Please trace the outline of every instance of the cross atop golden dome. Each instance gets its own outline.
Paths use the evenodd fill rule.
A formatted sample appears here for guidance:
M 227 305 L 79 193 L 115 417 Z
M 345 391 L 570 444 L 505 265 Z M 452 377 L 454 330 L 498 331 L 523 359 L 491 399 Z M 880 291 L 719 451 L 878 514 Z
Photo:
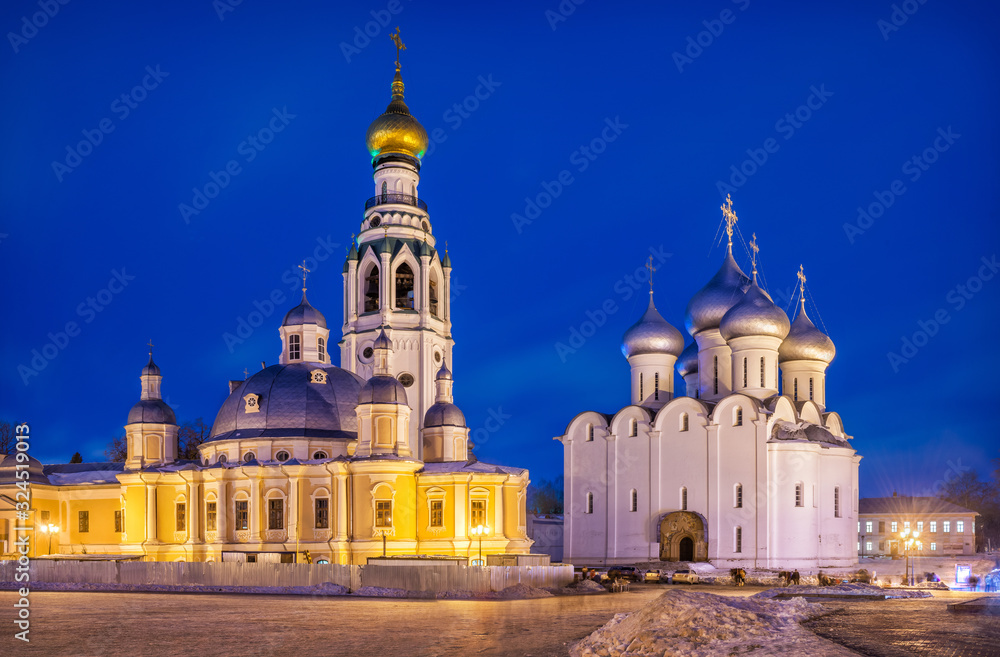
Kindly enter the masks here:
M 384 113 L 375 119 L 369 127 L 366 136 L 367 148 L 373 159 L 384 155 L 395 154 L 408 156 L 419 160 L 425 154 L 428 144 L 428 137 L 426 131 L 416 118 L 411 115 L 404 99 L 404 86 L 400 71 L 399 52 L 406 49 L 399 36 L 399 27 L 397 32 L 389 34 L 397 49 L 396 70 L 391 87 L 391 100 Z

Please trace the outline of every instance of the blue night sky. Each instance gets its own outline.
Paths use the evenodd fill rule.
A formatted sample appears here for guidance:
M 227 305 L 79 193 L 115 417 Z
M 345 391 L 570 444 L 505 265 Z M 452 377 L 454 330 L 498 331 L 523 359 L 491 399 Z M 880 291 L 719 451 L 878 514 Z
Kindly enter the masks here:
M 388 102 L 394 55 L 388 28 L 402 26 L 406 101 L 436 142 L 423 162 L 421 195 L 428 203 L 438 240 L 448 241 L 453 262 L 456 400 L 468 417 L 479 459 L 529 467 L 535 480 L 562 473 L 562 446 L 552 440 L 580 410 L 615 411 L 628 402 L 628 367 L 619 350 L 621 335 L 642 313 L 647 298 L 642 266 L 651 249 L 662 259 L 656 277 L 656 306 L 679 329 L 688 299 L 713 275 L 722 259 L 719 206 L 729 184 L 742 235 L 758 234 L 762 275 L 774 299 L 787 306 L 800 262 L 806 269 L 811 316 L 831 335 L 839 352 L 828 372 L 828 408 L 839 412 L 861 455 L 861 494 L 923 493 L 967 466 L 986 474 L 999 450 L 995 422 L 998 300 L 996 182 L 1000 149 L 996 4 L 976 2 L 902 2 L 915 14 L 894 14 L 891 2 L 802 3 L 717 0 L 709 3 L 549 2 L 532 3 L 290 2 L 68 2 L 38 30 L 23 23 L 40 10 L 38 1 L 12 0 L 0 10 L 4 145 L 0 153 L 0 258 L 6 314 L 0 341 L 0 418 L 33 423 L 33 454 L 45 462 L 66 462 L 74 451 L 98 461 L 139 395 L 139 375 L 151 337 L 164 375 L 163 392 L 181 420 L 212 419 L 228 393 L 227 381 L 278 359 L 280 318 L 297 300 L 296 263 L 313 257 L 310 297 L 339 336 L 343 258 L 373 188 L 363 133 Z M 234 159 L 238 171 L 204 209 L 185 220 L 180 210 Z M 226 342 L 258 304 L 270 315 L 242 343 Z M 282 128 L 268 144 L 247 141 L 270 124 Z M 736 259 L 749 272 L 749 256 L 738 239 Z M 491 415 L 504 421 L 495 433 L 483 428 Z

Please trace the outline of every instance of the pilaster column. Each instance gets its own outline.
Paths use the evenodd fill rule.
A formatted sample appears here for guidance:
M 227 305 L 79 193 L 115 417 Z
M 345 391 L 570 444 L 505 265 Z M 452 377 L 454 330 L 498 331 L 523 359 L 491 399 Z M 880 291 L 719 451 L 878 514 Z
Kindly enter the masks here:
M 226 482 L 220 480 L 217 485 L 217 532 L 218 540 L 225 543 L 230 542 L 230 538 L 228 534 L 227 516 L 229 507 Z
M 251 480 L 250 507 L 250 526 L 251 540 L 255 542 L 260 542 L 260 532 L 262 508 L 259 492 L 259 482 L 255 474 Z
M 289 507 L 288 512 L 287 535 L 289 541 L 295 540 L 298 536 L 299 514 L 299 478 L 293 475 L 289 477 Z
M 339 475 L 335 476 L 336 490 L 335 500 L 331 501 L 336 503 L 331 505 L 336 515 L 336 540 L 341 541 L 346 541 L 348 537 L 348 515 L 350 511 L 347 498 L 347 477 Z
M 155 486 L 146 483 L 146 542 L 157 542 L 156 529 L 156 495 Z
M 201 542 L 199 518 L 202 512 L 202 506 L 199 499 L 199 487 L 197 483 L 192 480 L 187 484 L 189 505 L 187 534 L 187 542 L 192 543 L 197 542 Z

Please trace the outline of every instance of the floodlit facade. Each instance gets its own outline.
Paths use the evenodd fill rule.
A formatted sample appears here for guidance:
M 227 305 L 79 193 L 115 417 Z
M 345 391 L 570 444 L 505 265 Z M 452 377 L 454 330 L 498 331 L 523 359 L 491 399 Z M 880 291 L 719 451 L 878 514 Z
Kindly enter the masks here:
M 732 256 L 732 234 L 736 218 L 729 199 L 723 209 L 729 244 L 720 270 L 689 302 L 685 324 L 693 340 L 686 348 L 681 333 L 664 319 L 654 305 L 652 287 L 647 312 L 625 333 L 622 349 L 630 368 L 631 404 L 610 415 L 589 410 L 574 417 L 559 440 L 564 446 L 565 560 L 580 564 L 620 564 L 653 561 L 711 561 L 717 566 L 787 567 L 844 566 L 855 563 L 859 456 L 851 446 L 839 415 L 827 408 L 825 375 L 835 353 L 833 342 L 815 326 L 805 311 L 805 278 L 800 269 L 800 309 L 793 323 L 757 283 L 756 240 L 750 243 L 753 273 L 746 277 Z M 674 367 L 684 380 L 685 395 L 674 394 Z
M 975 519 L 978 513 L 947 501 L 932 497 L 904 497 L 895 495 L 891 497 L 877 498 L 862 498 L 859 502 L 857 547 L 859 556 L 871 557 L 880 556 L 902 557 L 905 551 L 901 533 L 909 530 L 909 536 L 916 534 L 915 543 L 911 545 L 910 553 L 920 556 L 970 556 L 976 553 Z
M 465 417 L 453 401 L 452 348 L 449 290 L 452 267 L 448 254 L 437 248 L 426 203 L 419 195 L 421 161 L 428 143 L 426 131 L 408 110 L 398 60 L 389 106 L 369 127 L 366 140 L 374 171 L 374 194 L 365 202 L 363 220 L 343 267 L 342 339 L 332 346 L 325 316 L 307 301 L 304 269 L 302 302 L 287 312 L 279 329 L 280 361 L 229 385 L 229 392 L 196 461 L 178 460 L 178 427 L 173 410 L 161 399 L 162 372 L 151 356 L 140 374 L 141 393 L 126 422 L 126 462 L 49 465 L 30 460 L 31 508 L 19 519 L 15 502 L 18 480 L 15 456 L 0 460 L 0 544 L 10 557 L 17 525 L 36 526 L 34 555 L 110 553 L 141 556 L 148 560 L 244 560 L 299 561 L 308 550 L 311 559 L 362 565 L 371 555 L 432 554 L 476 559 L 480 552 L 480 536 L 471 537 L 470 529 L 483 525 L 482 554 L 528 554 L 525 509 L 528 470 L 478 462 L 471 453 Z

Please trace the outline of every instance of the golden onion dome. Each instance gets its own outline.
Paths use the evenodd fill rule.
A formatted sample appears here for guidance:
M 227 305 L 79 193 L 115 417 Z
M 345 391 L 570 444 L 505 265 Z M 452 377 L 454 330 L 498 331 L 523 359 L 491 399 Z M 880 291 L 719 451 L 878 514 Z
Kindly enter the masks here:
M 386 154 L 400 154 L 421 159 L 428 147 L 428 137 L 426 131 L 419 121 L 411 115 L 404 99 L 404 85 L 398 67 L 391 86 L 392 98 L 385 112 L 376 118 L 369 127 L 366 134 L 366 142 L 367 148 L 373 159 Z

